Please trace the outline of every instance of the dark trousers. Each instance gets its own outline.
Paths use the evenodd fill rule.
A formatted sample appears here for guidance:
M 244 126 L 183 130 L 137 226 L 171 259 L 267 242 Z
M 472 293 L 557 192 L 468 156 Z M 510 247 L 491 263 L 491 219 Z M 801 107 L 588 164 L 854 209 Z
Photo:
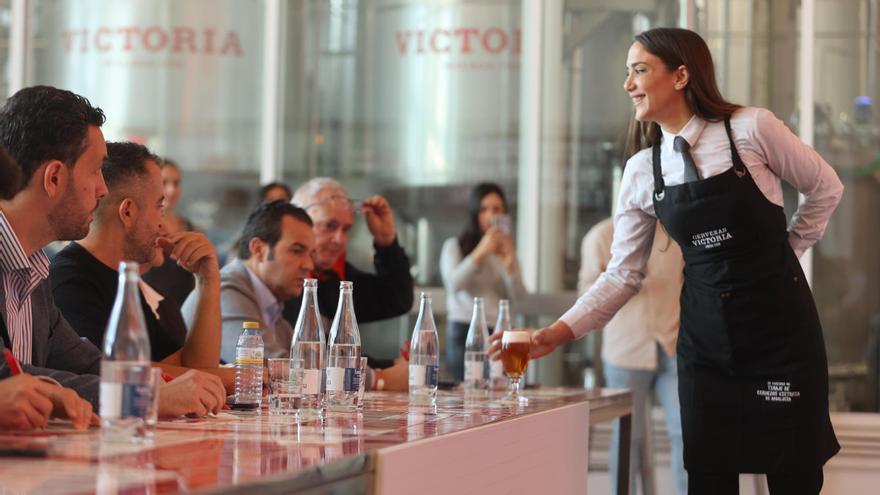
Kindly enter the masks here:
M 448 374 L 453 378 L 455 382 L 462 382 L 464 378 L 464 367 L 465 345 L 470 324 L 449 320 L 447 324 L 445 355 L 445 364 Z M 488 329 L 490 336 L 493 332 L 493 327 L 489 326 Z
M 818 495 L 822 487 L 824 479 L 822 467 L 815 471 L 795 474 L 768 474 L 767 478 L 770 495 Z M 688 470 L 688 495 L 739 495 L 739 474 L 695 473 Z
M 464 350 L 469 323 L 464 323 L 452 321 L 448 321 L 447 325 L 445 355 L 445 363 L 448 374 L 457 382 L 463 381 L 464 373 Z

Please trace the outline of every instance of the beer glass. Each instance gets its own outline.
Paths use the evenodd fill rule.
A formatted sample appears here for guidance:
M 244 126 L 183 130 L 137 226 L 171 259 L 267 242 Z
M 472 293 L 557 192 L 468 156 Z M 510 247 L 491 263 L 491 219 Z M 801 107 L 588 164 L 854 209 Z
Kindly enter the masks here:
M 521 404 L 526 404 L 529 400 L 520 394 L 520 381 L 526 370 L 530 356 L 530 333 L 526 331 L 505 331 L 502 337 L 501 358 L 505 374 L 509 377 L 510 383 L 510 392 L 501 400 L 505 402 L 511 402 Z

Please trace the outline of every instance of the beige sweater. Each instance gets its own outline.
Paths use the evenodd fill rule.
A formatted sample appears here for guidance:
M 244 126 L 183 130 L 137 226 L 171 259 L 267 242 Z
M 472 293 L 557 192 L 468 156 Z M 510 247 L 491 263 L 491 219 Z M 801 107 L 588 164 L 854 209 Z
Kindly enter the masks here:
M 683 281 L 683 271 L 684 263 L 680 249 L 658 222 L 651 253 L 640 292 L 626 303 L 604 328 L 602 347 L 602 359 L 614 366 L 637 369 L 657 369 L 656 341 L 670 357 L 674 355 L 679 326 L 679 299 Z M 582 294 L 591 286 L 605 269 L 611 258 L 611 246 L 613 235 L 613 220 L 608 218 L 595 225 L 584 237 L 581 246 L 581 267 L 579 273 L 578 290 Z

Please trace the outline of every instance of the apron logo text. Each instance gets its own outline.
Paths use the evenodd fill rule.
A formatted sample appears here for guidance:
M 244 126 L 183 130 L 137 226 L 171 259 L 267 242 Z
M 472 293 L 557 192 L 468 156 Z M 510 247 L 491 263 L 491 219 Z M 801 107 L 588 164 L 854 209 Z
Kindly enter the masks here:
M 696 248 L 701 246 L 707 249 L 715 248 L 720 246 L 722 242 L 734 238 L 728 231 L 726 227 L 722 228 L 692 235 L 692 243 Z
M 791 402 L 795 398 L 800 397 L 800 392 L 791 390 L 791 382 L 771 381 L 767 381 L 767 390 L 757 390 L 756 393 L 758 397 L 763 397 L 765 401 L 772 402 Z

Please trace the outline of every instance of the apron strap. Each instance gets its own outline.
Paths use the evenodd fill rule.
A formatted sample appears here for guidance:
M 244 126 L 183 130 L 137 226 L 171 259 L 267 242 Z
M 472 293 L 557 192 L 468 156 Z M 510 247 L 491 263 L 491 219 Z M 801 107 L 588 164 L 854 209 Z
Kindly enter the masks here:
M 730 120 L 729 115 L 724 121 L 725 127 L 729 142 L 733 164 L 735 171 L 740 178 L 748 174 L 748 171 L 737 150 L 732 135 Z
M 652 147 L 652 163 L 654 179 L 654 199 L 659 200 L 663 200 L 665 189 L 665 183 L 662 176 L 661 159 L 661 146 L 660 142 L 656 142 Z M 725 128 L 729 143 L 734 170 L 740 178 L 748 174 L 747 168 L 741 158 L 736 148 L 732 134 L 730 120 L 730 116 L 724 119 Z
M 661 145 L 659 141 L 653 144 L 652 150 L 653 156 L 652 161 L 654 180 L 654 196 L 657 201 L 662 200 L 664 196 L 665 184 L 662 176 L 661 161 Z

